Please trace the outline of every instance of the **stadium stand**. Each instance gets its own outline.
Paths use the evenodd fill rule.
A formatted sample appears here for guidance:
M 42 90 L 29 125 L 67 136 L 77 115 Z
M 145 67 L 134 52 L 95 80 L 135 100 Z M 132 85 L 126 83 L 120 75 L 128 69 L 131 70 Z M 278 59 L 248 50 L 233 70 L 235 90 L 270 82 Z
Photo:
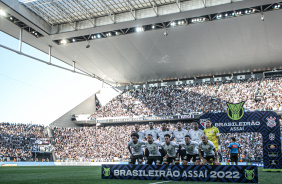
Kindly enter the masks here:
M 80 161 L 111 162 L 119 160 L 125 161 L 128 157 L 129 153 L 126 147 L 130 139 L 130 133 L 135 130 L 133 125 L 115 125 L 117 126 L 95 127 L 73 128 L 55 128 L 54 130 L 56 139 L 56 157 L 62 161 Z M 232 136 L 236 137 L 239 141 L 237 142 L 242 146 L 243 154 L 243 161 L 261 161 L 263 155 L 262 150 L 262 138 L 261 134 L 257 133 L 236 133 L 232 134 L 221 134 L 222 145 L 222 161 L 226 161 L 227 147 L 230 142 Z M 139 130 L 143 131 L 149 127 L 146 125 L 141 125 Z M 173 130 L 176 130 L 175 124 L 169 124 L 168 127 Z M 158 123 L 157 122 L 156 127 L 160 129 L 162 124 Z M 190 129 L 190 125 L 185 128 Z
M 246 101 L 245 109 L 250 111 L 259 110 L 282 110 L 281 104 L 282 98 L 282 78 L 276 78 L 274 79 L 260 79 L 224 82 L 216 83 L 196 84 L 137 90 L 133 90 L 125 91 L 120 95 L 116 97 L 92 115 L 93 118 L 98 117 L 130 116 L 135 115 L 154 115 L 183 114 L 191 112 L 221 112 L 226 110 L 225 102 L 233 102 Z M 31 157 L 31 148 L 30 140 L 33 138 L 45 138 L 52 137 L 56 159 L 62 161 L 92 161 L 96 162 L 103 161 L 111 162 L 116 161 L 126 160 L 129 154 L 127 148 L 127 144 L 130 139 L 130 133 L 135 130 L 133 125 L 113 125 L 97 127 L 67 128 L 61 128 L 55 127 L 50 134 L 45 131 L 44 126 L 3 123 L 0 124 L 1 140 L 0 154 L 2 158 L 13 157 L 23 160 Z M 243 154 L 242 156 L 244 161 L 261 161 L 263 155 L 262 148 L 262 136 L 258 133 L 236 133 L 232 134 L 221 134 L 222 157 L 223 161 L 226 160 L 227 147 L 232 136 L 238 139 L 243 149 Z M 171 129 L 175 131 L 175 124 L 171 123 L 167 126 Z M 139 129 L 143 131 L 148 128 L 147 125 L 141 125 Z M 190 125 L 186 123 L 186 129 L 190 129 Z M 157 128 L 161 127 L 159 123 L 155 123 Z M 260 99 L 255 99 L 259 93 Z
M 282 110 L 281 105 L 281 95 L 282 93 L 281 78 L 273 79 L 261 79 L 234 81 L 200 84 L 193 84 L 177 86 L 171 86 L 160 88 L 155 88 L 136 90 L 130 90 L 126 91 L 114 98 L 107 104 L 92 115 L 92 118 L 101 117 L 129 116 L 138 115 L 156 115 L 183 114 L 191 112 L 220 112 L 226 110 L 225 102 L 235 102 L 246 101 L 245 109 L 250 111 L 257 110 Z M 112 161 L 116 159 L 126 159 L 129 153 L 125 148 L 130 138 L 129 135 L 134 129 L 133 125 L 121 126 L 115 126 L 97 127 L 79 129 L 57 128 L 54 130 L 56 139 L 56 154 L 57 158 L 85 159 L 97 161 Z M 222 145 L 222 158 L 226 160 L 227 147 L 231 136 L 237 137 L 244 151 L 244 159 L 261 160 L 262 156 L 262 139 L 260 134 L 256 133 L 246 133 L 238 134 L 225 134 L 221 135 Z M 83 153 L 87 153 L 84 156 L 76 152 L 66 151 L 61 145 L 66 145 L 66 147 L 74 148 L 81 147 Z M 260 100 L 255 99 L 256 94 L 262 94 Z M 147 128 L 143 125 L 139 129 L 144 130 Z M 82 142 L 77 140 L 78 137 L 81 138 Z M 61 137 L 63 131 L 66 135 Z M 75 135 L 71 133 L 75 131 Z
M 142 115 L 146 116 L 153 115 L 168 115 L 183 114 L 193 112 L 219 112 L 227 110 L 226 102 L 231 102 L 235 103 L 245 101 L 244 109 L 252 111 L 255 110 L 282 110 L 281 104 L 282 96 L 282 91 L 281 78 L 277 78 L 275 79 L 259 79 L 251 80 L 231 81 L 212 83 L 194 84 L 190 84 L 175 86 L 171 86 L 156 88 L 143 89 L 139 90 L 138 89 L 126 91 L 114 98 L 107 104 L 99 109 L 92 116 L 93 119 L 100 117 L 108 117 L 127 116 Z M 255 98 L 256 94 L 261 94 L 262 96 L 259 101 Z
M 64 161 L 85 161 L 104 162 L 123 161 L 127 159 L 129 154 L 126 146 L 130 138 L 130 134 L 134 129 L 134 125 L 114 125 L 116 126 L 96 127 L 70 128 L 55 128 L 53 129 L 55 151 L 57 160 Z M 13 160 L 13 158 L 20 158 L 21 161 L 25 161 L 27 158 L 31 159 L 31 153 L 30 138 L 35 137 L 39 138 L 48 136 L 45 131 L 34 125 L 10 125 L 6 123 L 0 124 L 1 130 L 1 142 L 0 157 L 5 158 L 3 161 L 7 161 L 7 157 L 12 157 L 8 160 Z M 262 155 L 262 138 L 260 133 L 235 133 L 233 134 L 221 134 L 222 145 L 222 160 L 226 161 L 227 147 L 230 142 L 230 137 L 234 136 L 237 138 L 244 151 L 242 155 L 245 161 L 251 160 L 252 161 L 261 161 Z M 139 129 L 143 131 L 149 127 L 145 125 L 141 125 Z M 175 124 L 169 124 L 168 127 L 173 130 L 176 129 Z M 188 124 L 185 129 L 190 129 L 190 125 Z M 161 126 L 159 122 L 156 127 L 160 128 Z M 32 130 L 35 132 L 24 131 L 26 130 Z M 4 131 L 8 132 L 5 134 L 2 132 Z M 19 135 L 17 137 L 13 135 Z M 282 127 L 282 123 L 280 120 L 281 125 Z M 22 136 L 22 138 L 17 138 Z
M 0 123 L 0 154 L 1 160 L 6 161 L 17 159 L 15 160 L 20 161 L 24 161 L 31 160 L 32 156 L 31 152 L 34 145 L 32 142 L 35 142 L 37 139 L 42 138 L 48 137 L 48 135 L 44 127 L 45 126 L 37 125 L 18 124 L 8 123 Z

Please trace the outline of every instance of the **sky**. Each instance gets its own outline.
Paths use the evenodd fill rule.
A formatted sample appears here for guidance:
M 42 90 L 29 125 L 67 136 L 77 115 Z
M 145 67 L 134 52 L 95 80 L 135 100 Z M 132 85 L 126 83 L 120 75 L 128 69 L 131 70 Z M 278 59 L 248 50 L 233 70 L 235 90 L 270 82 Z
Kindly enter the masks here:
M 0 47 L 0 122 L 41 124 L 48 125 L 99 90 L 102 86 L 102 82 L 96 79 L 71 72 L 51 66 L 18 54 L 9 50 Z M 0 44 L 16 50 L 18 50 L 19 41 L 16 39 L 0 31 Z M 48 55 L 24 43 L 22 47 L 22 52 L 44 60 L 48 62 Z M 52 63 L 62 66 L 67 67 L 71 69 L 72 67 L 52 57 Z

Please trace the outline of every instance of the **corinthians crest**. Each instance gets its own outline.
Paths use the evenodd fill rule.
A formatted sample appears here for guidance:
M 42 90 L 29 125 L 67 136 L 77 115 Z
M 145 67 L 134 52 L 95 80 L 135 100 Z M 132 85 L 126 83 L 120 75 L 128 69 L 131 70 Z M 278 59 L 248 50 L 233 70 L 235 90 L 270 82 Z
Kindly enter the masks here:
M 266 118 L 267 120 L 267 126 L 268 126 L 272 128 L 275 126 L 276 126 L 276 120 L 275 122 L 276 118 L 274 116 L 274 119 L 271 115 L 270 118 Z
M 269 135 L 269 139 L 270 141 L 274 141 L 275 139 L 275 134 L 271 133 Z

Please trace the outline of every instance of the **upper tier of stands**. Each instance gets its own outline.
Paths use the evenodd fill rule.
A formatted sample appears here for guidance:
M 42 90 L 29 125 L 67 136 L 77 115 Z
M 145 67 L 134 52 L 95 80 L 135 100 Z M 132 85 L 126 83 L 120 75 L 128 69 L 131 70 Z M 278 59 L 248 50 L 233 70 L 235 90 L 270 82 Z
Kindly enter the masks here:
M 99 109 L 92 115 L 92 119 L 103 117 L 111 117 L 143 115 L 143 116 L 158 115 L 166 115 L 185 114 L 193 112 L 218 112 L 225 111 L 227 108 L 226 102 L 237 103 L 242 101 L 246 102 L 244 106 L 245 110 L 255 111 L 256 110 L 282 110 L 281 104 L 282 98 L 282 78 L 277 78 L 275 79 L 267 79 L 263 80 L 261 79 L 234 81 L 230 81 L 211 83 L 178 85 L 172 86 L 144 89 L 134 89 L 125 91 L 121 94 L 114 98 L 107 104 Z M 260 96 L 260 101 L 255 97 Z

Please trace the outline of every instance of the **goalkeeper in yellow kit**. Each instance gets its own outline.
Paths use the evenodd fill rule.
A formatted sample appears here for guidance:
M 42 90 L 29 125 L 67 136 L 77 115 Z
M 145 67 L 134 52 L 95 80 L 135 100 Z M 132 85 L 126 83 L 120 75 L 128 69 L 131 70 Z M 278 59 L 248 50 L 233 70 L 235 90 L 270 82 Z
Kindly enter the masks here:
M 215 146 L 217 152 L 221 152 L 220 141 L 220 133 L 218 129 L 219 128 L 217 128 L 213 126 L 212 127 L 212 122 L 208 119 L 206 122 L 206 129 L 204 129 L 204 134 L 207 136 L 208 140 L 212 141 Z

